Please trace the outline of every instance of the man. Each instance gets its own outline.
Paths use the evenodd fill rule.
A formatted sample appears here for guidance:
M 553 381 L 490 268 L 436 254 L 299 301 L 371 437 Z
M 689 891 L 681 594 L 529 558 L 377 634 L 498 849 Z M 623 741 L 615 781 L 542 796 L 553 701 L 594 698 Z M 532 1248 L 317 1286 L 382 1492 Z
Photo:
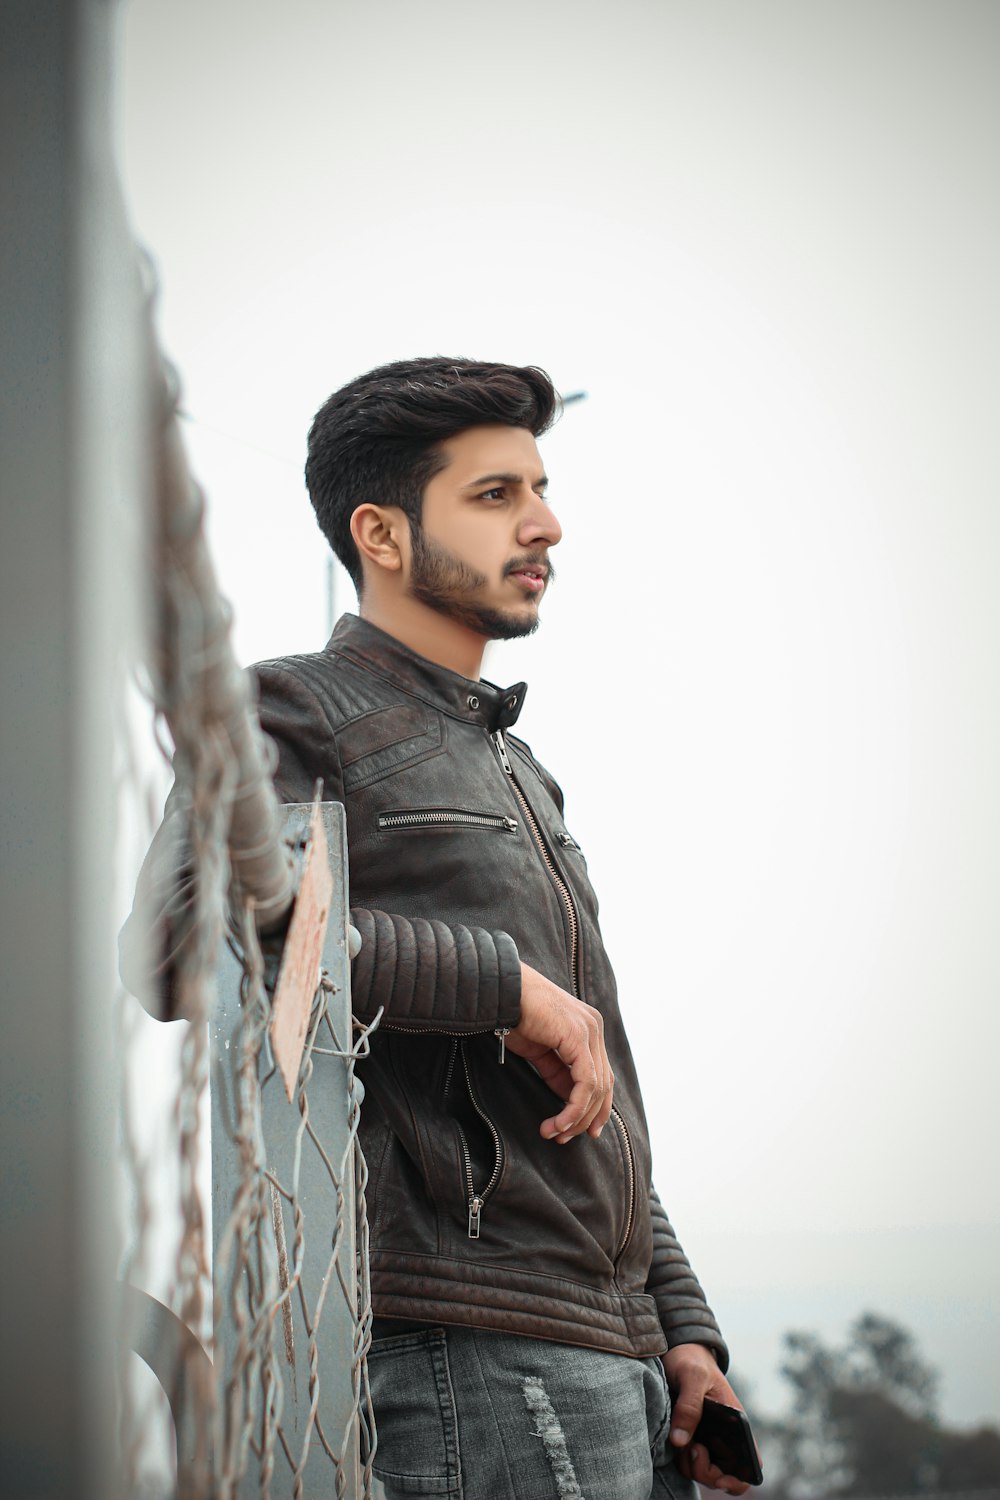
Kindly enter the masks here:
M 477 1500 L 633 1500 L 693 1495 L 692 1479 L 737 1495 L 746 1489 L 692 1442 L 705 1395 L 738 1406 L 724 1373 L 728 1356 L 720 1331 L 652 1187 L 646 1120 L 582 851 L 565 824 L 560 788 L 514 733 L 526 685 L 500 689 L 479 677 L 486 642 L 534 632 L 562 530 L 549 504 L 537 439 L 551 424 L 559 403 L 541 370 L 436 358 L 389 364 L 350 383 L 325 402 L 310 431 L 306 479 L 321 528 L 358 587 L 360 617 L 344 616 L 324 651 L 257 665 L 260 721 L 277 746 L 276 789 L 287 803 L 311 802 L 316 781 L 347 810 L 352 918 L 364 940 L 352 968 L 352 1009 L 363 1022 L 383 1013 L 362 1069 L 366 1090 L 360 1132 L 367 1163 L 374 1329 L 368 1366 L 379 1437 L 375 1467 L 390 1499 L 414 1493 Z M 161 909 L 166 952 L 160 974 L 169 994 L 171 937 L 171 880 L 183 839 L 172 816 L 145 870 L 136 911 Z M 624 767 L 608 744 L 600 766 L 609 797 Z M 600 752 L 599 726 L 586 726 Z
M 326 401 L 311 427 L 306 477 L 321 528 L 358 587 L 360 617 L 344 616 L 324 652 L 258 665 L 261 722 L 278 746 L 277 790 L 287 802 L 310 801 L 316 779 L 347 808 L 352 915 L 364 941 L 351 975 L 354 1013 L 365 1021 L 384 1011 L 364 1071 L 366 1095 L 360 1134 L 368 1163 L 375 1329 L 369 1367 L 380 1442 L 375 1468 L 390 1495 L 632 1500 L 690 1489 L 690 1479 L 742 1494 L 691 1440 L 705 1394 L 739 1405 L 724 1375 L 727 1349 L 652 1187 L 646 1121 L 582 853 L 564 821 L 561 790 L 513 732 L 526 686 L 499 689 L 479 677 L 486 642 L 532 633 L 552 574 L 551 552 L 561 538 L 536 442 L 554 418 L 558 398 L 541 370 L 436 358 L 388 364 L 352 382 Z M 620 768 L 609 743 L 600 767 L 609 796 Z

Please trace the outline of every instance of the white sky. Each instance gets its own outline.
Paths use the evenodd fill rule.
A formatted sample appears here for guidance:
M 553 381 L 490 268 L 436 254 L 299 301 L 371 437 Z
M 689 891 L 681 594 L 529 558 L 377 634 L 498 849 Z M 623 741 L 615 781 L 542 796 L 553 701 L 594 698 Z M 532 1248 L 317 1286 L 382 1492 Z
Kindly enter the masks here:
M 1000 625 L 997 409 L 1000 336 L 997 52 L 1000 12 L 990 1 L 608 0 L 251 3 L 133 0 L 124 17 L 121 119 L 123 165 L 133 221 L 162 269 L 162 336 L 183 377 L 193 461 L 210 495 L 213 545 L 243 660 L 320 647 L 326 636 L 325 553 L 300 477 L 312 412 L 345 379 L 389 358 L 438 352 L 543 364 L 562 390 L 588 390 L 542 447 L 565 536 L 539 636 L 495 651 L 487 675 L 531 683 L 519 729 L 565 787 L 569 825 L 587 852 L 646 1094 L 660 1188 L 733 1345 L 734 1361 L 770 1400 L 780 1335 L 791 1325 L 837 1334 L 866 1306 L 901 1317 L 943 1369 L 950 1419 L 1000 1418 L 998 1092 L 1000 960 Z M 354 606 L 343 574 L 338 607 Z

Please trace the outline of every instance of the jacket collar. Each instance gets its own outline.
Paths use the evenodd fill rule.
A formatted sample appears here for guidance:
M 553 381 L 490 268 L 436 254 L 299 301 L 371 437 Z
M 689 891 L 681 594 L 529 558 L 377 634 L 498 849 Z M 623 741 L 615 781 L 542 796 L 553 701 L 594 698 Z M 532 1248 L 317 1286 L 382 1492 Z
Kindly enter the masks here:
M 454 718 L 480 725 L 490 732 L 512 726 L 519 716 L 527 689 L 523 681 L 503 689 L 485 680 L 473 681 L 436 664 L 412 651 L 401 642 L 358 616 L 346 614 L 339 619 L 325 650 L 342 656 L 408 693 L 416 696 Z

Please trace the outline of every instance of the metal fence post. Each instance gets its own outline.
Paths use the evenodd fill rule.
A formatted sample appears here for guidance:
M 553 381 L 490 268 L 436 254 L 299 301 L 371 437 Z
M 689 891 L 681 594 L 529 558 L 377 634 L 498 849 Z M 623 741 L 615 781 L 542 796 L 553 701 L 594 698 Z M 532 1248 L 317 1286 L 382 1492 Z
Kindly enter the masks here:
M 118 1066 L 113 1036 L 114 946 L 111 906 L 114 817 L 112 718 L 118 650 L 136 629 L 139 607 L 137 545 L 146 494 L 141 446 L 145 392 L 139 335 L 139 284 L 111 152 L 112 44 L 118 6 L 109 0 L 7 0 L 0 8 L 0 58 L 4 170 L 0 196 L 0 324 L 4 377 L 0 440 L 4 455 L 0 512 L 0 833 L 4 850 L 0 896 L 0 992 L 6 1024 L 0 1067 L 0 1215 L 0 1493 L 42 1500 L 107 1500 L 118 1491 L 115 1419 L 115 1138 Z

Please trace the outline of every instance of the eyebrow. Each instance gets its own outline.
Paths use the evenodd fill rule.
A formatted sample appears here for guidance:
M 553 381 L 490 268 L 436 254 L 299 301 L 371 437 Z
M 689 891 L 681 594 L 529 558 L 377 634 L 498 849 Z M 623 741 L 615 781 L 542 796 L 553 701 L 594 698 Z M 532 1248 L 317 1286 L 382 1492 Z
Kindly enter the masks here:
M 464 489 L 476 489 L 483 485 L 500 483 L 507 484 L 518 484 L 524 482 L 524 475 L 510 472 L 500 472 L 484 475 L 462 487 Z M 544 474 L 534 483 L 533 488 L 546 487 L 550 482 Z

